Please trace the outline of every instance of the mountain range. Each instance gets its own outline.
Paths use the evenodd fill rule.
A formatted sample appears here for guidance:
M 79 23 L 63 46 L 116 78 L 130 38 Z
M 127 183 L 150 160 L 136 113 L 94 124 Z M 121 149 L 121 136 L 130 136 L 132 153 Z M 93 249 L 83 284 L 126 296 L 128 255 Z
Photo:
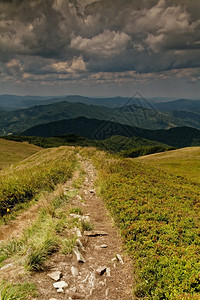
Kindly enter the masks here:
M 188 127 L 180 127 L 172 128 L 167 130 L 163 129 L 155 130 L 144 129 L 121 124 L 113 122 L 94 119 L 88 119 L 84 117 L 74 118 L 75 119 L 64 120 L 38 125 L 25 131 L 21 133 L 21 135 L 28 136 L 32 136 L 47 137 L 56 136 L 64 134 L 76 134 L 92 140 L 104 140 L 111 137 L 115 135 L 129 137 L 136 137 L 143 138 L 176 147 L 196 146 L 200 145 L 200 130 Z
M 153 108 L 151 109 L 136 105 L 131 105 L 120 107 L 112 108 L 94 105 L 88 105 L 81 103 L 74 103 L 63 101 L 58 102 L 46 105 L 37 105 L 24 109 L 9 111 L 0 111 L 0 134 L 5 135 L 10 133 L 15 134 L 22 132 L 34 126 L 60 120 L 81 117 L 99 119 L 127 125 L 134 127 L 140 127 L 150 129 L 165 129 L 173 127 L 189 126 L 200 129 L 200 113 L 190 112 L 160 112 Z
M 146 99 L 141 96 L 139 97 L 114 97 L 106 98 L 86 97 L 78 95 L 58 96 L 30 96 L 31 95 L 24 96 L 4 94 L 5 95 L 0 95 L 0 109 L 5 110 L 11 110 L 22 109 L 37 105 L 45 105 L 62 101 L 65 101 L 73 103 L 77 103 L 77 102 L 89 105 L 91 104 L 93 105 L 109 107 L 113 108 L 114 107 L 122 107 L 122 106 L 135 104 L 141 106 L 148 106 L 152 103 L 158 103 L 173 100 L 170 98 L 152 98 Z

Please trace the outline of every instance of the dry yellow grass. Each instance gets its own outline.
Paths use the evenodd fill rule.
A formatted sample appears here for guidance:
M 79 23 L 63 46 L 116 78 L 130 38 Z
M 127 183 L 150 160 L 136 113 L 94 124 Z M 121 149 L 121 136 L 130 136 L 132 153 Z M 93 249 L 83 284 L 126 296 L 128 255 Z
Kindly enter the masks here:
M 184 148 L 167 152 L 154 154 L 137 158 L 135 159 L 134 160 L 163 168 L 165 171 L 178 175 L 186 177 L 191 180 L 195 182 L 200 183 L 200 147 L 186 147 L 188 148 Z
M 37 152 L 41 150 L 42 150 L 42 148 L 37 146 L 26 143 L 17 142 L 0 139 L 0 169 L 4 168 L 10 165 L 21 161 L 32 155 Z

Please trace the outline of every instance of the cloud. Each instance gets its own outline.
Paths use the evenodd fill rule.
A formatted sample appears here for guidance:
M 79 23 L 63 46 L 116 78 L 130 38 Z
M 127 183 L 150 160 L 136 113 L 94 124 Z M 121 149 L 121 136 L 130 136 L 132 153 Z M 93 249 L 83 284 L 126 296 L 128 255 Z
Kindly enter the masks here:
M 4 79 L 8 77 L 14 81 L 20 78 L 26 80 L 37 79 L 50 80 L 69 80 L 70 76 L 78 80 L 84 80 L 88 77 L 88 82 L 93 78 L 102 78 L 102 74 L 109 74 L 108 80 L 116 80 L 117 76 L 124 79 L 129 75 L 131 80 L 140 80 L 156 78 L 147 74 L 157 74 L 170 72 L 170 70 L 198 69 L 200 65 L 200 58 L 199 54 L 200 46 L 199 38 L 200 34 L 200 1 L 174 0 L 117 0 L 48 0 L 44 1 L 38 0 L 27 1 L 23 0 L 0 0 L 0 49 L 1 75 Z M 198 78 L 198 72 L 193 72 L 193 78 Z
M 70 47 L 73 49 L 79 50 L 79 51 L 93 55 L 101 56 L 104 57 L 108 57 L 121 54 L 126 50 L 128 43 L 130 40 L 130 38 L 126 33 L 122 32 L 118 32 L 106 30 L 103 33 L 93 37 L 92 39 L 89 39 L 78 36 L 73 39 L 72 39 Z
M 85 62 L 84 62 L 82 57 L 80 56 L 72 61 L 71 64 L 67 61 L 68 62 L 58 62 L 53 64 L 52 66 L 53 70 L 54 70 L 58 73 L 70 73 L 85 72 L 86 70 Z

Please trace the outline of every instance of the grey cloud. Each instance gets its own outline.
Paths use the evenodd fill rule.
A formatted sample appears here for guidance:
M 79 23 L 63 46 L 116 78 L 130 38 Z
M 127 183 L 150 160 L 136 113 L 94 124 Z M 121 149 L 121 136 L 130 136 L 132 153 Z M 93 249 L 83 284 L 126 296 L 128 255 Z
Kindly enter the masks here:
M 35 76 L 48 73 L 63 74 L 81 73 L 86 72 L 90 77 L 90 72 L 116 72 L 135 71 L 139 73 L 158 72 L 181 68 L 194 68 L 200 65 L 199 49 L 200 45 L 199 39 L 200 33 L 200 1 L 174 0 L 114 0 L 32 0 L 28 1 L 12 0 L 0 0 L 0 59 L 4 67 L 4 72 L 10 76 L 22 76 L 29 73 Z

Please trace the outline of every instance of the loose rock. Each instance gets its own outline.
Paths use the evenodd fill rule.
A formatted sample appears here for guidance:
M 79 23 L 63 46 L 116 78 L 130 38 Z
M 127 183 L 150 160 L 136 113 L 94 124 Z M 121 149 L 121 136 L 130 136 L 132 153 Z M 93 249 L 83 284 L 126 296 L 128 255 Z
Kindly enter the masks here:
M 103 266 L 105 267 L 100 266 L 97 270 L 96 268 L 97 275 L 98 273 L 101 277 L 106 271 L 107 267 Z
M 61 289 L 69 286 L 68 285 L 65 281 L 60 281 L 58 282 L 57 282 L 53 284 L 54 288 L 59 289 Z
M 103 244 L 98 247 L 102 248 L 107 248 L 108 247 L 107 244 Z
M 64 293 L 64 292 L 63 288 L 60 288 L 56 290 L 58 291 L 56 292 L 60 293 Z
M 121 264 L 124 264 L 124 262 L 120 254 L 117 254 L 116 257 Z
M 48 274 L 46 275 L 48 276 L 52 279 L 56 281 L 60 280 L 61 276 L 62 275 L 60 271 L 56 271 Z
M 77 260 L 78 261 L 76 262 L 85 263 L 85 260 L 78 249 L 78 247 L 75 247 L 73 251 L 76 256 Z
M 78 269 L 73 266 L 71 268 L 71 272 L 73 276 L 73 277 L 77 277 L 79 273 L 78 270 Z
M 93 237 L 98 236 L 103 236 L 108 235 L 108 233 L 103 231 L 84 231 L 84 235 L 87 236 Z
M 109 268 L 107 268 L 106 271 L 108 277 L 112 276 L 111 275 L 111 269 Z

